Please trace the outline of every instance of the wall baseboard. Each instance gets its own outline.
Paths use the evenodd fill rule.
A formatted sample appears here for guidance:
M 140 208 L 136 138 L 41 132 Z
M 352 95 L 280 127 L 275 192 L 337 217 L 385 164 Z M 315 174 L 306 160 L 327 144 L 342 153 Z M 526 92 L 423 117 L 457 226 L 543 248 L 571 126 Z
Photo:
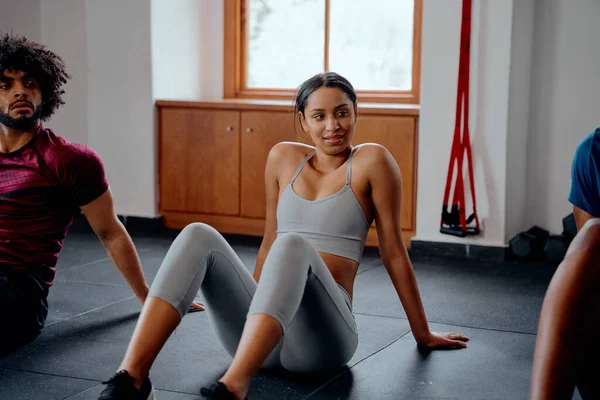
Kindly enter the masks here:
M 119 218 L 126 228 L 129 233 L 136 234 L 151 234 L 163 231 L 162 217 L 156 217 L 152 218 L 148 217 L 123 216 L 119 215 Z
M 503 262 L 509 258 L 506 247 L 492 246 L 487 246 L 468 244 L 413 240 L 411 243 L 410 255 L 416 257 L 441 258 L 448 258 L 462 260 L 470 260 L 490 262 Z
M 158 233 L 164 230 L 162 222 L 162 217 L 157 217 L 153 218 L 149 217 L 139 217 L 118 215 L 118 217 L 130 234 L 153 234 Z M 80 213 L 77 213 L 71 226 L 69 229 L 70 232 L 86 232 L 93 233 L 92 229 L 84 215 Z

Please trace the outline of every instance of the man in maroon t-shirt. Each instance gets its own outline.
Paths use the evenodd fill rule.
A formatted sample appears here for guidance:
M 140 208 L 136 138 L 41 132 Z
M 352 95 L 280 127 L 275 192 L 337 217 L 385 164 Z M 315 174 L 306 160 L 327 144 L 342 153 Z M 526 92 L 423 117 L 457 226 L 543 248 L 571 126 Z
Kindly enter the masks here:
M 68 229 L 76 213 L 81 209 L 111 258 L 141 302 L 146 299 L 148 288 L 133 242 L 116 215 L 110 190 L 100 157 L 89 147 L 70 143 L 42 126 L 40 122 L 48 119 L 63 102 L 61 87 L 69 77 L 60 58 L 40 45 L 23 38 L 7 35 L 0 37 L 0 354 L 7 353 L 33 340 L 42 331 L 47 313 L 47 295 L 54 278 L 57 258 Z

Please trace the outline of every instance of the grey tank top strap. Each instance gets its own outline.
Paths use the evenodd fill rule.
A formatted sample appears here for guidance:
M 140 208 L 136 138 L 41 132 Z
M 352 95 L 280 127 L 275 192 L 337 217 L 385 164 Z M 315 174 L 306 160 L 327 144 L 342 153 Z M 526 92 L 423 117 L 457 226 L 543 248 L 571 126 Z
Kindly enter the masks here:
M 346 185 L 348 185 L 349 187 L 351 180 L 351 170 L 352 158 L 353 154 L 356 149 L 356 147 L 353 147 L 350 154 L 347 162 L 346 181 Z
M 292 177 L 290 181 L 290 183 L 293 183 L 305 165 L 312 156 L 316 153 L 316 149 L 315 149 L 306 156 L 302 162 L 298 167 Z

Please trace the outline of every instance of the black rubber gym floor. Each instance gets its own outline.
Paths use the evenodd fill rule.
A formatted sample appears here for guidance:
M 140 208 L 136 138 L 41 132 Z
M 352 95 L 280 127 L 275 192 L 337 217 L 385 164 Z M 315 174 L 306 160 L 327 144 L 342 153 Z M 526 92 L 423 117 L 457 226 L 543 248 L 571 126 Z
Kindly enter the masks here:
M 527 399 L 538 319 L 544 293 L 555 269 L 550 265 L 509 262 L 480 262 L 421 257 L 412 259 L 427 315 L 433 330 L 462 332 L 470 337 L 469 348 L 462 350 L 423 352 L 417 349 L 404 312 L 387 274 L 375 251 L 366 250 L 355 286 L 354 308 L 360 335 L 359 349 L 346 369 L 330 375 L 302 376 L 280 373 L 261 373 L 255 378 L 249 393 L 251 400 L 271 399 Z M 109 378 L 120 363 L 138 316 L 140 305 L 93 234 L 71 232 L 67 238 L 57 268 L 57 278 L 49 298 L 50 311 L 46 328 L 37 340 L 13 354 L 0 359 L 0 400 L 96 399 L 102 388 L 101 381 Z M 199 388 L 221 376 L 230 360 L 213 333 L 206 313 L 193 313 L 186 316 L 159 356 L 150 374 L 159 400 L 200 400 Z M 174 236 L 174 232 L 153 236 L 133 236 L 147 277 L 151 282 Z M 229 241 L 251 271 L 260 243 L 256 238 L 228 237 Z

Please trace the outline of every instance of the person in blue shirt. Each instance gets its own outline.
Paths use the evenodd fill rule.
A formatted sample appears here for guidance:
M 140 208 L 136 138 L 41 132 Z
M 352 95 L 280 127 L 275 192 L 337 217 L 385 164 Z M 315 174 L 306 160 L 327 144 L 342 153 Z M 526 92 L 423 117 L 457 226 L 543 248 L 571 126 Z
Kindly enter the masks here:
M 572 182 L 568 200 L 573 206 L 573 214 L 579 231 L 571 244 L 564 259 L 558 267 L 550 283 L 543 304 L 539 324 L 533 363 L 533 369 L 530 394 L 530 399 L 571 399 L 575 386 L 584 400 L 600 398 L 600 381 L 596 378 L 597 364 L 600 354 L 597 342 L 600 331 L 600 127 L 583 138 L 578 145 L 573 159 L 571 171 Z
M 600 218 L 600 127 L 593 132 L 587 135 L 579 144 L 576 151 L 572 166 L 572 184 L 569 196 L 569 200 L 573 205 L 573 211 L 578 227 L 582 227 L 586 221 L 592 218 Z

